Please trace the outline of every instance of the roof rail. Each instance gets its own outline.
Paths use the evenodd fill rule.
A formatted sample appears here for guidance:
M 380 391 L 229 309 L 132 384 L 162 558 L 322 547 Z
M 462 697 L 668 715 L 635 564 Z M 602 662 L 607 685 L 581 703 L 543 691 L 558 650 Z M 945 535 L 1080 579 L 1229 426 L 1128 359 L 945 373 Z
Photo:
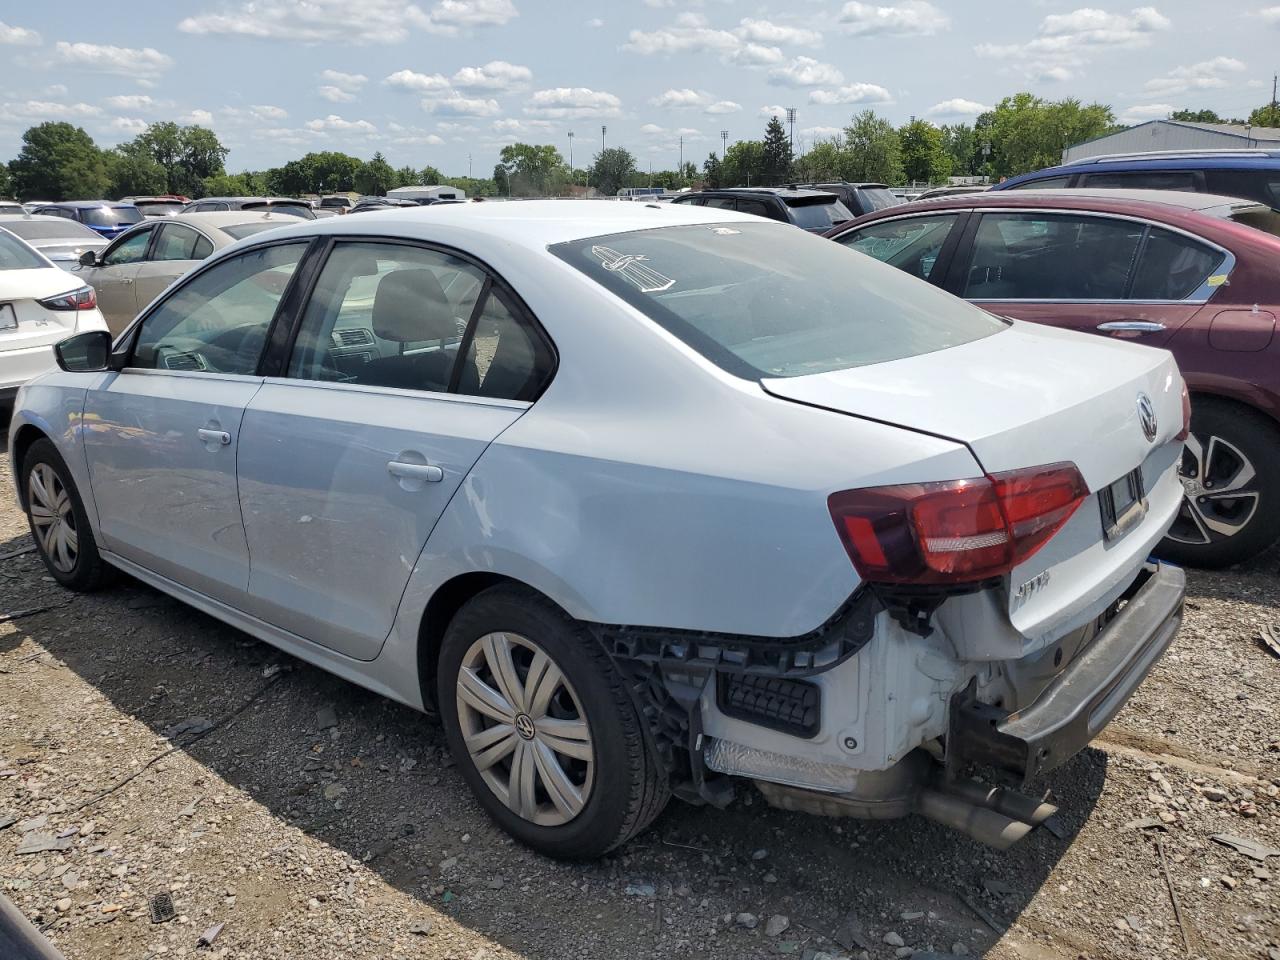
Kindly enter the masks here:
M 1263 148 L 1229 148 L 1209 149 L 1200 149 L 1170 150 L 1164 151 L 1142 151 L 1096 155 L 1065 161 L 1061 166 L 1069 166 L 1148 158 L 1157 159 L 1173 159 L 1184 158 L 1193 159 L 1206 157 L 1227 158 L 1260 158 L 1280 157 L 1280 150 Z

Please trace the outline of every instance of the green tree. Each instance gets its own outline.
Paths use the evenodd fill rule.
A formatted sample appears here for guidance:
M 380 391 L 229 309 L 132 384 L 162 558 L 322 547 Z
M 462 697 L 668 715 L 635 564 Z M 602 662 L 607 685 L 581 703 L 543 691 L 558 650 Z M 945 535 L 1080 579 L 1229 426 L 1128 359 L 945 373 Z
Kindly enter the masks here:
M 255 188 L 254 179 L 255 174 L 247 172 L 234 175 L 224 173 L 207 177 L 203 182 L 202 196 L 252 196 L 272 191 Z
M 183 126 L 167 121 L 150 125 L 144 132 L 128 144 L 124 145 L 127 149 L 146 152 L 165 170 L 167 193 L 199 196 L 204 179 L 224 172 L 224 162 L 229 150 L 222 146 L 213 130 L 197 125 Z
M 517 143 L 504 146 L 500 153 L 500 161 L 509 185 L 510 194 L 521 196 L 546 196 L 566 174 L 560 172 L 564 165 L 562 157 L 554 146 Z
M 133 142 L 119 146 L 106 154 L 110 183 L 109 192 L 112 197 L 138 196 L 164 194 L 167 188 L 166 170 L 145 150 Z
M 917 119 L 901 128 L 899 135 L 904 175 L 908 181 L 934 184 L 944 182 L 951 174 L 952 160 L 946 149 L 943 132 L 928 121 Z
M 462 177 L 449 178 L 441 176 L 435 180 L 428 182 L 442 185 L 453 186 L 464 191 L 468 197 L 489 197 L 498 195 L 497 185 L 493 179 Z
M 1248 119 L 1248 124 L 1255 127 L 1272 128 L 1280 128 L 1280 104 L 1273 102 L 1256 109 L 1251 113 Z
M 497 196 L 511 196 L 511 190 L 510 177 L 506 167 L 503 163 L 499 163 L 494 167 L 493 179 L 497 192 Z
M 764 155 L 764 144 L 760 141 L 739 141 L 729 146 L 722 163 L 722 180 L 724 186 L 744 186 L 761 185 L 765 178 Z
M 46 122 L 28 129 L 23 135 L 23 148 L 9 166 L 13 191 L 21 199 L 65 200 L 102 198 L 107 192 L 110 181 L 107 158 L 83 129 L 64 122 Z
M 361 166 L 355 178 L 355 189 L 364 195 L 375 196 L 385 196 L 386 192 L 393 187 L 395 176 L 395 172 L 387 162 L 381 152 L 376 152 L 372 158 Z
M 1176 121 L 1206 123 L 1221 123 L 1225 122 L 1214 110 L 1208 109 L 1195 110 L 1187 109 L 1181 109 L 1171 113 L 1169 118 Z
M 843 143 L 839 138 L 816 141 L 807 152 L 795 160 L 794 165 L 797 179 L 806 182 L 818 182 L 842 178 L 847 162 Z
M 407 165 L 394 171 L 394 186 L 398 187 L 409 186 L 417 186 L 422 185 L 422 181 L 418 172 L 410 166 Z
M 1110 107 L 1097 103 L 1086 105 L 1075 99 L 1050 102 L 1026 93 L 1020 93 L 999 102 L 992 114 L 989 130 L 992 152 L 989 163 L 994 176 L 1012 176 L 1059 163 L 1066 147 L 1101 136 L 1116 129 L 1115 119 Z
M 880 182 L 892 185 L 905 182 L 899 135 L 890 122 L 869 109 L 853 117 L 850 125 L 845 130 L 844 167 L 842 171 L 844 178 L 855 182 L 862 181 Z
M 761 172 L 762 183 L 770 185 L 778 185 L 791 180 L 793 159 L 791 143 L 778 117 L 774 116 L 768 122 L 763 143 L 762 167 Z
M 619 189 L 628 185 L 640 185 L 632 183 L 632 177 L 637 173 L 634 155 L 624 148 L 616 147 L 606 149 L 595 155 L 589 171 L 589 181 L 602 194 L 608 196 L 616 195 Z
M 690 161 L 685 161 L 680 172 L 680 177 L 682 181 L 682 185 L 686 185 L 691 182 L 698 179 L 698 170 L 694 163 Z
M 951 159 L 951 176 L 971 176 L 976 175 L 981 158 L 976 141 L 975 128 L 967 124 L 960 123 L 952 125 L 943 125 L 941 129 L 944 148 Z
M 707 187 L 713 189 L 719 189 L 723 184 L 723 174 L 721 161 L 713 151 L 703 163 L 702 175 Z
M 420 171 L 418 183 L 426 185 L 443 185 L 446 179 L 439 169 L 431 165 L 428 165 Z
M 12 186 L 12 182 L 7 164 L 0 163 L 0 197 L 8 198 L 11 194 Z

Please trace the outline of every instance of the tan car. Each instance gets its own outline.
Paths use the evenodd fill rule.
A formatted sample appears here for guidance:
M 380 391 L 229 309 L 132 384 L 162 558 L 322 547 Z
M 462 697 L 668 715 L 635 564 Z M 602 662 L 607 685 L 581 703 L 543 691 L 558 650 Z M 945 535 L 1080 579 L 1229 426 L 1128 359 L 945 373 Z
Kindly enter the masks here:
M 122 331 L 139 312 L 174 281 L 212 253 L 245 237 L 281 226 L 296 224 L 296 218 L 257 211 L 186 214 L 148 219 L 118 237 L 102 252 L 86 251 L 72 271 L 95 289 L 99 307 L 113 335 Z

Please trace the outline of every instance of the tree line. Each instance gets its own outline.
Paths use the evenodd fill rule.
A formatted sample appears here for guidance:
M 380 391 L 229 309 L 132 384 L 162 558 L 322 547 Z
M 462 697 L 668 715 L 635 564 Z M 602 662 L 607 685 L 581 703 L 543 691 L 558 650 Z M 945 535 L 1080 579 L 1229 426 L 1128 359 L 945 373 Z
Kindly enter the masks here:
M 622 146 L 601 150 L 584 169 L 572 169 L 555 146 L 517 143 L 504 146 L 490 178 L 448 177 L 434 166 L 393 168 L 380 152 L 365 160 L 337 151 L 310 152 L 279 167 L 231 174 L 224 168 L 228 151 L 210 128 L 166 122 L 152 124 L 132 140 L 112 148 L 99 148 L 83 129 L 66 122 L 44 122 L 25 131 L 19 156 L 0 166 L 0 196 L 54 200 L 172 194 L 191 196 L 326 194 L 351 192 L 381 196 L 394 187 L 439 184 L 459 187 L 472 196 L 557 196 L 591 188 L 608 197 L 625 187 L 656 186 L 673 190 L 703 184 L 711 187 L 837 180 L 881 182 L 891 185 L 946 182 L 947 178 L 981 176 L 996 180 L 1058 164 L 1067 146 L 1123 129 L 1109 106 L 1070 99 L 1051 101 L 1019 92 L 977 116 L 974 122 L 936 125 L 918 117 L 899 127 L 870 109 L 855 115 L 838 134 L 818 138 L 797 153 L 778 116 L 769 119 L 761 139 L 736 141 L 720 156 L 712 152 L 699 169 L 689 161 L 680 169 L 641 172 L 633 154 Z M 1211 110 L 1179 110 L 1170 115 L 1175 120 L 1280 127 L 1280 108 L 1269 103 L 1252 112 L 1248 120 L 1226 119 Z

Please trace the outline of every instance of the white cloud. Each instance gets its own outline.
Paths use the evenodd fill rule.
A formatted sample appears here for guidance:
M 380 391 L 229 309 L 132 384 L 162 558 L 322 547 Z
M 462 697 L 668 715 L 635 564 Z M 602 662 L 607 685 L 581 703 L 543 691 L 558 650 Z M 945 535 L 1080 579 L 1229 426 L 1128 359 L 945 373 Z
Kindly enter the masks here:
M 925 111 L 927 116 L 942 117 L 962 117 L 975 116 L 991 109 L 989 107 L 979 102 L 963 98 L 952 98 L 935 104 Z
M 713 102 L 714 97 L 709 93 L 688 88 L 677 89 L 671 88 L 649 101 L 653 106 L 661 108 L 688 108 L 702 106 Z
M 336 86 L 328 85 L 321 85 L 317 90 L 318 95 L 327 100 L 334 103 L 347 103 L 352 102 L 357 99 L 355 95 L 344 90 Z
M 744 66 L 758 66 L 779 63 L 785 58 L 780 48 L 746 39 L 734 32 L 710 27 L 707 17 L 694 13 L 683 13 L 676 17 L 674 25 L 656 30 L 632 30 L 622 50 L 643 55 L 668 55 L 688 53 L 710 53 L 718 55 L 723 62 Z
M 770 82 L 779 85 L 798 87 L 837 86 L 844 82 L 844 75 L 835 66 L 804 56 L 793 59 L 788 65 L 771 70 L 769 74 Z
M 802 135 L 814 140 L 828 140 L 842 137 L 844 132 L 842 128 L 831 126 L 816 126 L 805 128 L 799 131 Z
M 1258 12 L 1260 17 L 1266 22 L 1272 25 L 1280 26 L 1280 6 L 1262 9 Z
M 271 105 L 255 105 L 245 108 L 240 108 L 227 106 L 220 109 L 218 114 L 227 119 L 236 121 L 277 122 L 288 118 L 288 113 L 285 109 Z
M 447 78 L 440 74 L 422 74 L 406 69 L 402 69 L 388 76 L 383 80 L 384 84 L 395 88 L 411 92 L 441 92 L 450 90 L 451 86 Z
M 982 43 L 973 48 L 978 56 L 1013 65 L 1026 75 L 1034 79 L 1063 80 L 1070 79 L 1095 56 L 1104 51 L 1140 49 L 1150 45 L 1154 35 L 1171 28 L 1170 20 L 1153 7 L 1138 7 L 1127 13 L 1113 13 L 1093 8 L 1080 8 L 1065 14 L 1050 14 L 1042 21 L 1038 36 L 1025 43 L 1004 44 Z
M 145 79 L 154 79 L 173 65 L 172 58 L 150 47 L 138 49 L 88 43 L 74 43 L 58 40 L 52 60 L 53 63 L 92 71 Z
M 43 95 L 58 98 L 66 96 L 68 92 L 68 87 L 64 84 L 57 83 L 48 86 L 43 90 Z
M 105 98 L 103 103 L 112 108 L 122 110 L 146 110 L 155 108 L 158 104 L 151 96 L 143 94 L 136 95 L 118 95 Z
M 934 5 L 923 0 L 905 0 L 897 5 L 877 6 L 859 2 L 845 3 L 838 20 L 846 31 L 855 35 L 930 36 L 947 29 L 950 25 L 950 18 Z
M 585 22 L 587 27 L 596 29 L 601 28 L 605 25 L 605 21 L 600 18 L 593 18 Z
M 144 120 L 138 118 L 124 117 L 117 116 L 111 119 L 108 125 L 110 129 L 124 133 L 135 134 L 143 132 L 148 127 L 148 123 Z
M 768 44 L 778 44 L 808 46 L 821 46 L 823 37 L 819 31 L 777 24 L 767 20 L 759 20 L 744 18 L 734 32 L 743 39 Z
M 326 69 L 320 73 L 320 79 L 326 83 L 347 92 L 356 92 L 363 88 L 368 82 L 368 77 L 363 74 L 342 72 L 330 69 Z
M 511 0 L 439 0 L 428 13 L 411 0 L 361 0 L 360 4 L 345 0 L 242 0 L 237 4 L 223 6 L 219 11 L 202 13 L 183 19 L 178 26 L 181 31 L 194 34 L 231 35 L 309 43 L 393 44 L 403 42 L 413 29 L 450 36 L 479 27 L 500 26 L 519 15 Z
M 194 124 L 208 127 L 212 125 L 214 121 L 214 117 L 212 113 L 206 110 L 197 108 L 184 115 L 179 117 L 179 121 L 184 124 Z
M 529 84 L 532 79 L 532 71 L 527 67 L 500 60 L 494 60 L 480 67 L 463 67 L 455 73 L 452 79 L 453 86 L 463 89 L 504 91 L 519 89 Z
M 407 126 L 391 121 L 387 126 L 391 143 L 402 145 L 416 145 L 439 146 L 446 142 L 439 136 L 417 127 Z
M 665 133 L 665 128 L 652 123 L 647 123 L 640 128 L 641 132 L 647 135 L 659 135 Z
M 785 117 L 787 108 L 779 105 L 768 105 L 760 107 L 757 115 L 763 118 L 770 118 L 776 116 L 780 118 Z
M 823 105 L 879 103 L 887 103 L 893 101 L 888 89 L 878 85 L 858 82 L 847 85 L 834 90 L 815 90 L 810 92 L 809 99 L 811 103 Z
M 526 114 L 551 118 L 610 117 L 620 115 L 621 101 L 613 94 L 582 87 L 561 87 L 536 91 L 523 109 Z
M 742 110 L 742 106 L 738 103 L 727 100 L 723 100 L 710 104 L 705 108 L 704 113 L 711 115 L 720 115 L 738 112 Z
M 675 0 L 643 0 L 645 6 L 656 9 L 667 8 L 675 6 Z
M 1144 85 L 1145 91 L 1154 96 L 1168 96 L 1187 92 L 1221 88 L 1228 85 L 1227 75 L 1242 73 L 1247 69 L 1245 63 L 1237 59 L 1225 56 L 1219 56 L 1209 60 L 1176 68 L 1163 77 L 1150 80 Z
M 497 101 L 489 98 L 465 98 L 454 94 L 447 97 L 437 98 L 427 98 L 422 101 L 422 107 L 426 112 L 439 116 L 485 118 L 497 115 L 502 111 Z
M 1135 105 L 1124 111 L 1119 117 L 1119 122 L 1127 124 L 1136 124 L 1156 119 L 1165 119 L 1178 108 L 1170 104 L 1164 103 L 1153 104 Z
M 99 107 L 82 102 L 66 103 L 51 101 L 28 100 L 21 102 L 8 102 L 0 105 L 0 113 L 19 118 L 38 120 L 72 120 L 100 116 L 103 111 Z
M 317 132 L 330 132 L 372 134 L 377 132 L 376 126 L 365 120 L 349 120 L 337 115 L 331 114 L 324 118 L 307 121 L 305 125 L 307 129 Z
M 491 127 L 494 132 L 502 134 L 515 134 L 519 136 L 540 136 L 545 135 L 547 131 L 558 126 L 550 120 L 511 118 L 502 118 L 492 122 Z M 438 126 L 443 128 L 455 126 L 442 123 Z
M 0 45 L 37 46 L 41 44 L 42 40 L 41 36 L 37 31 L 17 26 L 11 26 L 0 20 Z
M 778 47 L 749 42 L 729 54 L 726 62 L 741 66 L 765 66 L 780 63 L 785 58 L 782 50 Z

